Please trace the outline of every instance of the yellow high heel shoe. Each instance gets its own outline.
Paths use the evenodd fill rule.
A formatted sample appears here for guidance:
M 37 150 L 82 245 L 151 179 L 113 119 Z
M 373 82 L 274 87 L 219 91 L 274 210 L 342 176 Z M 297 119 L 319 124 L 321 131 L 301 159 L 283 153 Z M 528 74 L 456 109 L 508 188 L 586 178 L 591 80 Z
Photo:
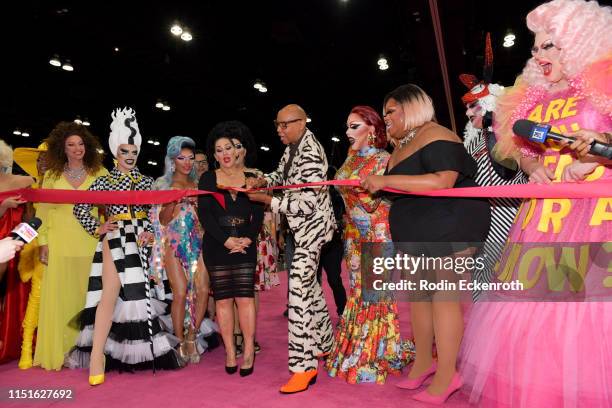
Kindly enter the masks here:
M 105 379 L 105 360 L 106 360 L 105 356 L 103 356 L 104 360 L 102 361 L 104 362 L 103 367 L 103 373 L 101 374 L 91 376 L 90 374 L 89 379 L 89 384 L 92 386 L 100 385 L 100 384 L 104 383 Z
M 91 376 L 90 374 L 89 379 L 89 383 L 91 386 L 95 386 L 104 383 L 105 379 L 105 375 L 104 373 L 102 374 Z

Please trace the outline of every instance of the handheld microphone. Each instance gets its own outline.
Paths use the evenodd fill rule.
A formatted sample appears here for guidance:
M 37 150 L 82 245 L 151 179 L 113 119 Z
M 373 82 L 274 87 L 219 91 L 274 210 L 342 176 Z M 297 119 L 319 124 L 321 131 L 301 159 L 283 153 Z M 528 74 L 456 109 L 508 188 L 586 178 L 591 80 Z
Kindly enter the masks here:
M 565 141 L 572 143 L 577 140 L 572 137 L 559 134 L 551 131 L 551 125 L 539 124 L 529 120 L 520 119 L 516 121 L 513 126 L 513 132 L 517 135 L 537 143 L 545 143 L 546 140 Z M 600 142 L 595 140 L 591 143 L 589 153 L 595 155 L 603 157 L 608 159 L 612 159 L 612 145 L 610 144 Z
M 33 240 L 38 236 L 37 229 L 41 226 L 42 222 L 39 218 L 33 217 L 28 223 L 23 222 L 17 225 L 11 232 L 10 236 L 12 236 L 13 240 L 17 240 L 21 241 L 25 243 L 29 243 Z

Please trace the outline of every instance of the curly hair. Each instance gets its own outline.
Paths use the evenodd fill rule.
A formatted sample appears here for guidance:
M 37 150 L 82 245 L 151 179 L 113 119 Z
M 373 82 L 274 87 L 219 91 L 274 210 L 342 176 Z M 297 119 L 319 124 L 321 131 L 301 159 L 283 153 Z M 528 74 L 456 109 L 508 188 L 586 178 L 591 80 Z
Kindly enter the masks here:
M 384 122 L 380 116 L 372 107 L 363 105 L 360 105 L 353 107 L 350 113 L 355 114 L 362 118 L 366 124 L 370 126 L 374 126 L 375 139 L 374 144 L 375 147 L 384 149 L 387 145 L 386 131 Z
M 102 163 L 103 155 L 98 152 L 101 146 L 97 138 L 91 134 L 85 126 L 72 122 L 60 122 L 51 132 L 45 140 L 47 144 L 48 148 L 46 157 L 48 173 L 54 177 L 59 177 L 63 171 L 68 159 L 65 152 L 65 143 L 67 138 L 74 135 L 80 136 L 85 145 L 85 153 L 83 159 L 83 163 L 87 171 L 90 175 L 94 174 L 101 169 Z
M 213 146 L 207 146 L 209 157 L 214 158 L 214 142 L 220 138 L 219 136 L 225 136 L 231 140 L 233 138 L 238 139 L 246 150 L 245 165 L 247 168 L 256 166 L 257 160 L 257 148 L 252 134 L 249 128 L 242 122 L 234 120 L 217 123 L 209 133 L 209 138 L 216 138 L 213 142 Z
M 551 35 L 552 42 L 560 49 L 560 62 L 562 66 L 561 70 L 567 79 L 571 79 L 580 73 L 590 64 L 610 53 L 612 49 L 612 37 L 609 32 L 612 22 L 612 8 L 601 6 L 596 1 L 574 0 L 554 0 L 537 7 L 528 14 L 526 20 L 528 28 L 533 32 L 545 32 Z M 530 86 L 541 86 L 546 87 L 547 83 L 541 69 L 533 57 L 528 60 L 523 70 L 522 79 Z

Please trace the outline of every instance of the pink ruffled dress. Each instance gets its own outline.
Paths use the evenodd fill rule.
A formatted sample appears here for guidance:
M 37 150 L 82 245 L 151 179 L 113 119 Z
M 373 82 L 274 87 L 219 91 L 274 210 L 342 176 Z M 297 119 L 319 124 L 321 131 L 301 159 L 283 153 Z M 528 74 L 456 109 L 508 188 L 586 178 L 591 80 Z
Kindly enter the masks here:
M 505 293 L 497 294 L 498 302 L 480 302 L 474 305 L 465 333 L 460 356 L 460 369 L 470 401 L 480 406 L 505 407 L 612 407 L 612 285 L 606 285 L 606 278 L 593 273 L 593 279 L 585 278 L 579 292 L 584 302 L 567 302 L 521 301 L 520 294 Z M 612 237 L 612 198 L 588 199 L 540 199 L 524 200 L 510 233 L 506 248 L 519 243 L 529 246 L 552 243 L 591 243 L 610 242 Z M 612 127 L 612 117 L 602 113 L 573 86 L 564 91 L 550 94 L 541 92 L 519 118 L 523 118 L 552 125 L 554 130 L 563 133 L 579 129 L 610 131 Z M 556 176 L 555 182 L 560 180 L 564 167 L 576 159 L 571 151 L 551 145 L 530 145 L 522 146 L 523 154 L 537 156 Z M 508 251 L 502 257 L 496 274 L 499 280 L 528 280 L 534 277 L 532 268 L 525 274 L 525 267 L 521 265 L 523 252 L 511 266 Z M 599 165 L 585 181 L 612 178 L 612 167 Z M 545 266 L 537 282 L 531 282 L 535 288 L 549 284 Z M 587 273 L 591 274 L 598 266 L 590 264 Z

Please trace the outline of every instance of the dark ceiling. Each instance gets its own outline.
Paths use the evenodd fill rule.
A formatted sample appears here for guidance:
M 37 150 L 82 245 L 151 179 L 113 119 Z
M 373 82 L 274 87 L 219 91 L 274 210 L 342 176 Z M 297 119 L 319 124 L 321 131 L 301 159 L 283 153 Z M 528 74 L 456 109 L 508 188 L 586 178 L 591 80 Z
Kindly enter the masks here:
M 345 119 L 352 106 L 366 103 L 380 110 L 384 94 L 406 81 L 419 84 L 434 98 L 439 122 L 450 127 L 449 112 L 446 101 L 428 0 L 343 0 L 275 1 L 61 1 L 19 2 L 4 13 L 13 39 L 5 45 L 5 56 L 13 62 L 5 65 L 2 87 L 4 95 L 0 104 L 0 132 L 13 147 L 38 145 L 58 121 L 86 117 L 105 147 L 112 109 L 119 106 L 135 107 L 143 139 L 159 139 L 160 147 L 144 143 L 140 166 L 146 174 L 159 175 L 162 169 L 145 164 L 151 158 L 161 164 L 166 142 L 172 135 L 186 135 L 203 144 L 208 132 L 217 121 L 240 119 L 253 130 L 257 143 L 271 146 L 270 152 L 259 151 L 259 167 L 268 171 L 278 161 L 282 148 L 272 123 L 278 109 L 288 103 L 299 103 L 313 119 L 309 126 L 322 141 L 337 166 L 343 161 L 347 145 L 343 137 Z M 529 55 L 532 37 L 525 28 L 525 14 L 540 1 L 438 0 L 438 4 L 457 126 L 461 130 L 465 123 L 460 97 L 465 91 L 457 76 L 464 72 L 481 73 L 485 31 L 492 32 L 495 57 L 495 80 L 510 86 Z M 194 37 L 188 44 L 168 32 L 175 21 L 188 28 Z M 51 66 L 48 61 L 55 54 L 70 60 L 76 70 L 70 72 Z M 511 30 L 516 36 L 515 47 L 502 48 L 503 36 Z M 380 72 L 376 62 L 382 54 L 389 60 L 390 69 Z M 252 87 L 256 79 L 262 80 L 269 90 L 264 95 Z M 153 107 L 160 98 L 172 107 L 166 112 Z M 30 138 L 12 135 L 14 129 L 29 130 Z M 341 143 L 330 142 L 333 135 L 340 137 Z

